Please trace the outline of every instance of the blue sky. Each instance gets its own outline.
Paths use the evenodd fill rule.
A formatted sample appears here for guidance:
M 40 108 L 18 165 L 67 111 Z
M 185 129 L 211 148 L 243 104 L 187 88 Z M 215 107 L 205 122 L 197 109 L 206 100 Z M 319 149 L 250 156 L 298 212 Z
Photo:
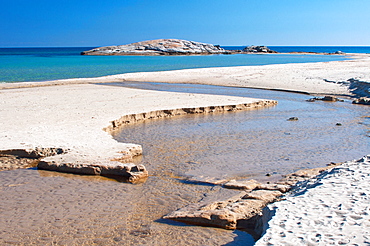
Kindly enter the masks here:
M 100 46 L 126 44 L 133 42 L 162 38 L 177 38 L 223 45 L 361 45 L 366 46 L 370 45 L 370 0 L 212 0 L 75 0 L 2 0 L 0 19 L 0 47 L 51 47 L 74 46 Z

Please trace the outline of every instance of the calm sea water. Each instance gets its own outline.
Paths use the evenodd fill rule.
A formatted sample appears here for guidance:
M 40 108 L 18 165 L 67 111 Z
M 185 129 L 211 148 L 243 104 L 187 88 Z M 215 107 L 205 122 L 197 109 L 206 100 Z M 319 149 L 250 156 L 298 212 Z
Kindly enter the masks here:
M 76 48 L 0 48 L 0 82 L 11 82 L 40 81 L 73 78 L 95 77 L 133 72 L 173 70 L 206 67 L 222 67 L 231 66 L 256 65 L 314 62 L 320 62 L 346 59 L 342 56 L 276 54 L 263 55 L 257 54 L 239 55 L 218 55 L 196 56 L 81 56 L 80 52 L 94 48 L 92 47 L 78 47 Z M 270 47 L 280 52 L 300 51 L 304 48 L 307 51 L 315 51 L 322 48 L 329 52 L 340 50 L 347 52 L 358 52 L 363 53 L 370 52 L 369 47 L 352 47 L 353 50 L 337 47 L 300 47 L 296 50 L 299 47 Z M 241 48 L 243 47 L 224 47 L 230 49 Z
M 347 53 L 370 53 L 370 46 L 268 46 L 270 49 L 281 53 L 294 52 L 306 52 L 327 53 L 332 53 L 337 51 L 341 51 Z M 246 46 L 226 46 L 222 48 L 233 50 L 240 50 L 244 48 Z

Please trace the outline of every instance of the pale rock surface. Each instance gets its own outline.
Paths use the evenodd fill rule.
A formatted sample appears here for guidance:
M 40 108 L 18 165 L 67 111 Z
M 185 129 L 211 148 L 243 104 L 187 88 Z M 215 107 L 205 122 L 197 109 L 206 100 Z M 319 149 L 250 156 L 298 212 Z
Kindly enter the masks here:
M 252 179 L 253 180 L 231 180 L 223 185 L 224 188 L 235 189 L 239 189 L 252 190 L 256 188 L 256 187 L 260 185 L 258 182 Z
M 237 195 L 229 199 L 220 201 L 216 201 L 209 203 L 201 202 L 197 204 L 191 204 L 183 208 L 173 212 L 163 217 L 166 219 L 170 219 L 196 225 L 219 227 L 226 229 L 249 229 L 253 233 L 257 226 L 254 223 L 254 218 L 259 218 L 259 215 L 267 204 L 271 203 L 277 200 L 283 193 L 277 190 L 248 190 Z M 255 181 L 252 181 L 248 184 L 254 183 L 252 189 L 258 185 Z
M 207 54 L 226 54 L 230 53 L 219 46 L 210 44 L 192 41 L 176 39 L 159 39 L 157 40 L 152 40 L 133 43 L 125 45 L 111 46 L 97 48 L 87 51 L 82 52 L 82 55 L 184 55 Z

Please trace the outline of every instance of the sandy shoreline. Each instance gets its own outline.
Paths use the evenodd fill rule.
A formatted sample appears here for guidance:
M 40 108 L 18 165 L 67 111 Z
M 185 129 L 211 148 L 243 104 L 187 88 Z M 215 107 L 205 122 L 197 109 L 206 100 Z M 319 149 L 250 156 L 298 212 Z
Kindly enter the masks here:
M 0 89 L 48 86 L 53 85 L 120 82 L 125 81 L 154 82 L 179 83 L 203 84 L 267 89 L 279 90 L 314 94 L 326 94 L 346 96 L 356 96 L 355 88 L 349 88 L 348 81 L 352 79 L 361 82 L 370 82 L 370 54 L 346 54 L 354 60 L 311 63 L 303 63 L 281 64 L 257 66 L 246 66 L 228 67 L 206 68 L 190 69 L 156 72 L 143 72 L 122 74 L 92 78 L 87 78 L 69 79 L 39 82 L 4 83 L 0 84 Z
M 1 139 L 0 150 L 17 149 L 30 149 L 38 147 L 52 147 L 69 149 L 69 153 L 62 158 L 76 160 L 81 159 L 98 160 L 118 158 L 129 148 L 134 148 L 138 145 L 119 143 L 107 132 L 103 131 L 111 122 L 125 115 L 142 113 L 160 110 L 229 105 L 252 103 L 261 100 L 249 98 L 151 91 L 106 86 L 92 84 L 97 83 L 128 81 L 141 81 L 179 83 L 199 83 L 204 84 L 258 88 L 305 92 L 311 94 L 326 94 L 346 96 L 367 96 L 368 88 L 361 90 L 357 88 L 351 88 L 351 83 L 345 83 L 352 79 L 359 82 L 370 83 L 370 55 L 357 55 L 355 60 L 335 62 L 273 65 L 249 67 L 209 68 L 159 72 L 126 74 L 87 79 L 74 79 L 45 82 L 0 84 L 0 103 L 1 110 L 0 135 Z M 336 201 L 346 201 L 351 194 L 351 189 L 356 192 L 361 182 L 356 185 L 346 187 L 347 194 L 339 192 L 333 194 Z M 301 216 L 300 209 L 291 204 L 284 207 L 285 211 L 298 211 L 284 223 L 288 224 Z M 368 164 L 367 160 L 362 163 L 353 164 L 358 172 L 364 171 Z M 346 239 L 346 232 L 339 226 L 333 229 L 332 235 L 343 235 Z M 348 182 L 348 177 L 332 175 L 329 180 Z M 305 204 L 314 208 L 318 205 L 316 199 L 304 199 Z M 274 240 L 278 244 L 289 238 L 280 236 L 265 240 Z M 309 216 L 320 215 L 321 211 L 313 209 Z M 299 235 L 300 229 L 289 229 L 293 235 Z M 341 172 L 346 173 L 353 171 L 341 166 Z M 278 226 L 276 222 L 270 226 L 272 232 Z M 321 195 L 319 199 L 326 201 L 327 197 Z M 284 213 L 280 216 L 277 209 L 277 219 L 283 217 Z M 362 243 L 368 240 L 364 235 Z M 357 203 L 363 202 L 354 198 Z M 361 228 L 369 224 L 363 223 Z
M 47 148 L 59 148 L 67 150 L 67 154 L 49 157 L 59 161 L 70 162 L 77 162 L 82 161 L 96 163 L 100 161 L 107 161 L 121 158 L 129 151 L 141 151 L 141 147 L 135 144 L 120 143 L 114 140 L 112 136 L 105 129 L 125 115 L 138 114 L 176 109 L 231 105 L 236 106 L 240 104 L 252 104 L 264 100 L 247 98 L 163 92 L 133 89 L 90 84 L 78 84 L 74 85 L 53 86 L 26 88 L 0 91 L 1 107 L 0 135 L 2 139 L 0 146 L 0 150 Z

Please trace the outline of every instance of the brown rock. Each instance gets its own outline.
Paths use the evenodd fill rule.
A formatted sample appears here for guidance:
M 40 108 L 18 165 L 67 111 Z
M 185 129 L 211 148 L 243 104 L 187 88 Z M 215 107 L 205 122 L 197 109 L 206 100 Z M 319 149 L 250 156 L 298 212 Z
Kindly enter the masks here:
M 129 182 L 135 183 L 148 177 L 148 173 L 143 165 L 138 165 L 131 163 L 123 163 L 111 161 L 109 162 L 102 162 L 90 163 L 92 162 L 81 163 L 80 161 L 68 162 L 47 161 L 44 159 L 39 162 L 37 166 L 39 169 L 53 171 L 69 173 L 81 174 L 90 175 L 98 175 L 111 177 L 117 176 L 126 177 Z
M 263 208 L 266 204 L 266 202 L 262 200 L 252 199 L 242 199 L 240 196 L 226 201 L 222 201 L 214 202 L 208 205 L 202 204 L 192 204 L 186 207 L 171 213 L 162 218 L 170 219 L 187 223 L 197 225 L 218 227 L 226 229 L 238 229 L 238 221 L 248 219 L 253 217 L 262 211 Z M 240 195 L 244 197 L 244 193 Z
M 262 184 L 256 187 L 257 190 L 277 190 L 283 193 L 285 193 L 289 191 L 291 187 L 289 185 L 275 184 Z
M 221 185 L 229 181 L 227 179 L 223 179 L 214 177 L 204 176 L 195 176 L 185 180 L 192 183 L 202 183 L 206 184 Z
M 223 186 L 224 188 L 235 189 L 253 190 L 255 188 L 259 185 L 261 184 L 254 180 L 239 181 L 235 180 L 230 180 L 230 181 L 224 184 Z
M 261 200 L 265 202 L 266 204 L 271 203 L 277 200 L 283 193 L 277 190 L 254 190 L 250 192 L 248 192 L 244 197 L 243 195 L 242 199 L 252 199 Z

